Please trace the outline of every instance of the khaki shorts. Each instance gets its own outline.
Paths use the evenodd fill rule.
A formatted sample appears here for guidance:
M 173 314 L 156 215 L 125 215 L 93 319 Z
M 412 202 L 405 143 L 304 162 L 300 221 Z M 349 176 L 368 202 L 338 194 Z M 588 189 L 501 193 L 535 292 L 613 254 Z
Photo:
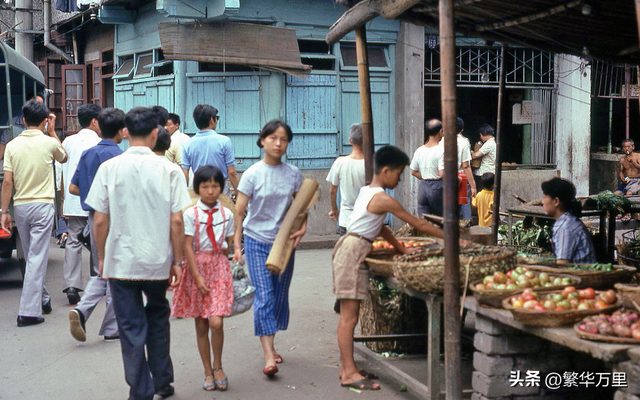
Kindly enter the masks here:
M 349 235 L 345 235 L 340 238 L 335 247 L 332 257 L 333 283 L 333 291 L 337 299 L 349 299 L 364 300 L 368 295 L 370 271 L 363 260 L 372 252 L 372 243 L 363 238 Z

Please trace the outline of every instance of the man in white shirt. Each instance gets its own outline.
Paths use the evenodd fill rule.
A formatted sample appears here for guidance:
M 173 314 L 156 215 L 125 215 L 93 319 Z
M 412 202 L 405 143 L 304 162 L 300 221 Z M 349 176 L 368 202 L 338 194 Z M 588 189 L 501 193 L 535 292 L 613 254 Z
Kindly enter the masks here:
M 458 175 L 464 174 L 467 182 L 468 188 L 467 192 L 468 196 L 466 204 L 461 205 L 461 212 L 460 218 L 467 220 L 471 218 L 471 208 L 469 204 L 469 200 L 475 197 L 477 192 L 476 184 L 473 175 L 470 164 L 471 158 L 470 142 L 466 137 L 461 134 L 464 129 L 464 121 L 458 116 L 456 122 L 457 139 L 458 161 L 459 166 Z
M 135 107 L 126 114 L 125 123 L 131 147 L 123 154 L 105 161 L 99 168 L 85 202 L 89 206 L 94 209 L 94 236 L 98 252 L 100 276 L 109 280 L 120 337 L 126 382 L 130 385 L 130 399 L 151 399 L 156 395 L 167 397 L 173 394 L 173 369 L 170 356 L 169 340 L 170 334 L 169 318 L 171 310 L 166 294 L 167 287 L 175 288 L 181 280 L 184 239 L 182 210 L 191 204 L 183 174 L 179 167 L 155 155 L 151 149 L 155 144 L 158 132 L 156 115 L 150 108 Z M 143 293 L 147 299 L 143 303 Z
M 77 304 L 80 300 L 80 293 L 84 287 L 82 277 L 82 244 L 78 237 L 83 231 L 87 225 L 89 213 L 82 209 L 80 197 L 69 192 L 69 184 L 75 172 L 82 154 L 86 150 L 97 145 L 102 140 L 99 136 L 100 130 L 97 118 L 102 108 L 94 104 L 84 104 L 78 108 L 78 120 L 82 129 L 76 134 L 67 137 L 62 144 L 68 156 L 68 161 L 62 165 L 62 179 L 64 191 L 62 213 L 67 220 L 68 239 L 65 249 L 65 259 L 63 269 L 63 292 L 67 294 L 69 304 Z
M 340 235 L 345 235 L 347 223 L 353 210 L 353 206 L 358 195 L 360 188 L 365 185 L 365 178 L 364 155 L 362 147 L 362 124 L 353 124 L 351 127 L 349 141 L 353 147 L 351 153 L 347 156 L 338 157 L 334 162 L 328 174 L 326 179 L 330 184 L 330 192 L 331 210 L 328 215 L 332 220 L 338 223 Z M 338 210 L 337 199 L 338 187 L 340 190 L 340 207 Z
M 481 185 L 482 179 L 482 175 L 487 172 L 495 174 L 496 144 L 494 137 L 494 130 L 490 125 L 485 123 L 479 129 L 480 138 L 483 143 L 482 147 L 477 151 L 472 154 L 472 159 L 481 159 L 481 165 L 475 172 L 475 176 L 476 186 Z
M 171 143 L 170 148 L 166 151 L 165 156 L 169 161 L 181 166 L 182 160 L 182 147 L 184 143 L 188 141 L 190 137 L 180 131 L 180 127 L 181 121 L 179 115 L 173 113 L 169 113 L 169 117 L 165 126 L 165 128 L 171 136 Z
M 418 198 L 418 216 L 420 217 L 424 214 L 430 214 L 439 216 L 443 216 L 443 185 L 442 178 L 444 174 L 444 149 L 440 142 L 443 136 L 442 125 L 441 121 L 433 119 L 425 123 L 425 144 L 416 150 L 411 161 L 410 167 L 412 175 L 421 180 L 419 187 Z

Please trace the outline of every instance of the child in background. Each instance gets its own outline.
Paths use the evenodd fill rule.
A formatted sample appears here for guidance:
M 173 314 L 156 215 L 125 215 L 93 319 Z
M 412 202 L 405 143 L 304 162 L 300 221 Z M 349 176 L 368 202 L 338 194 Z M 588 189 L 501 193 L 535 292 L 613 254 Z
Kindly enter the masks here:
M 492 216 L 491 211 L 493 206 L 494 194 L 493 190 L 494 186 L 494 174 L 489 172 L 482 175 L 482 190 L 472 201 L 472 205 L 478 209 L 478 225 L 482 227 L 490 227 L 492 224 Z
M 162 157 L 166 159 L 165 153 L 170 147 L 171 141 L 171 137 L 168 131 L 162 126 L 158 124 L 158 133 L 156 143 L 152 151 L 157 155 Z
M 356 200 L 347 227 L 347 233 L 337 242 L 332 258 L 334 295 L 340 300 L 341 311 L 337 334 L 341 358 L 340 374 L 341 386 L 361 390 L 379 390 L 380 386 L 372 381 L 369 373 L 356 367 L 353 355 L 353 344 L 354 330 L 358 321 L 360 304 L 368 295 L 370 273 L 363 261 L 372 250 L 372 243 L 378 235 L 390 242 L 399 253 L 408 254 L 418 249 L 408 249 L 399 243 L 389 228 L 382 224 L 388 212 L 422 232 L 432 236 L 443 238 L 443 232 L 426 221 L 409 214 L 398 201 L 385 193 L 385 189 L 393 189 L 399 184 L 401 174 L 410 161 L 407 155 L 395 146 L 384 146 L 374 154 L 374 176 L 370 185 L 362 187 Z M 461 245 L 470 243 L 461 239 Z
M 202 166 L 194 174 L 194 191 L 201 197 L 196 205 L 187 209 L 184 214 L 186 264 L 184 267 L 183 278 L 174 294 L 172 316 L 184 318 L 195 318 L 195 323 L 198 349 L 204 366 L 205 378 L 203 389 L 209 391 L 217 389 L 223 391 L 228 389 L 228 380 L 222 369 L 221 359 L 224 339 L 223 328 L 223 317 L 231 316 L 234 298 L 232 274 L 228 258 L 228 249 L 234 234 L 234 221 L 232 212 L 218 203 L 218 199 L 224 188 L 224 178 L 220 170 L 213 166 Z M 207 335 L 211 330 L 211 344 Z M 210 348 L 213 353 L 212 365 Z

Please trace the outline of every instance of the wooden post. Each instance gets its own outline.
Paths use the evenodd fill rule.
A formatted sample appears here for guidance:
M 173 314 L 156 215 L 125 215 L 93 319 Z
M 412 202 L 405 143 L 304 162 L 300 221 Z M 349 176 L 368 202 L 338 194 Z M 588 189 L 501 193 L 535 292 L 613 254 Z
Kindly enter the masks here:
M 454 22 L 453 0 L 439 0 L 440 61 L 442 73 L 441 84 L 441 102 L 445 152 L 444 159 L 444 234 L 445 248 L 444 301 L 445 327 L 444 331 L 445 355 L 445 387 L 446 399 L 459 400 L 462 396 L 460 329 L 459 258 L 459 240 L 458 205 L 457 197 L 458 187 L 458 172 L 456 125 L 456 79 Z M 439 389 L 429 387 L 430 391 Z
M 367 185 L 371 182 L 373 175 L 373 163 L 374 147 L 373 128 L 372 111 L 368 57 L 368 53 L 366 39 L 366 28 L 363 26 L 356 30 L 356 47 L 360 95 L 363 135 L 363 148 L 365 164 L 365 181 Z
M 500 207 L 500 199 L 501 179 L 502 171 L 501 167 L 502 163 L 501 149 L 502 131 L 502 119 L 503 99 L 505 87 L 505 71 L 504 67 L 505 55 L 505 48 L 503 44 L 501 50 L 499 76 L 499 84 L 496 131 L 495 139 L 496 143 L 495 172 L 494 187 L 494 197 L 492 221 L 492 239 L 494 246 L 497 242 L 498 228 L 500 224 L 500 217 L 499 213 Z
M 639 38 L 640 36 L 640 0 L 635 0 L 636 16 Z M 640 50 L 640 40 L 638 44 Z

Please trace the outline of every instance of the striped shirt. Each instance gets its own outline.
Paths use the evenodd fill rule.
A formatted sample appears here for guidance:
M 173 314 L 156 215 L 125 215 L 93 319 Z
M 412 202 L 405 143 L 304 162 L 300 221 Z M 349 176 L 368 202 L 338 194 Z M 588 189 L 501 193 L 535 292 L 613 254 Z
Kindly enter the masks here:
M 568 212 L 565 212 L 555 223 L 552 229 L 552 247 L 557 259 L 565 259 L 575 263 L 596 263 L 595 252 L 590 233 L 582 222 L 577 218 Z

